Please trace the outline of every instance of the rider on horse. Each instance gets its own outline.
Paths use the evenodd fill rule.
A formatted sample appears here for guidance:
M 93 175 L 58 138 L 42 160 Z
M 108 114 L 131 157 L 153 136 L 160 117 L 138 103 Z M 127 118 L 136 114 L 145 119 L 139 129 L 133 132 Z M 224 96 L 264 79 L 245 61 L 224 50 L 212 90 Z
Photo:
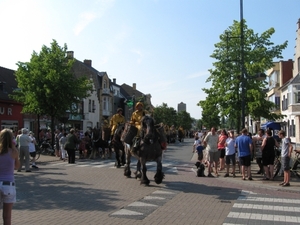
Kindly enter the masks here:
M 114 115 L 112 117 L 110 121 L 111 133 L 111 140 L 112 140 L 114 133 L 118 126 L 118 125 L 123 124 L 125 123 L 125 119 L 123 115 L 122 116 L 123 110 L 122 108 L 118 108 L 117 111 L 118 112 Z
M 138 130 L 137 134 L 133 141 L 133 145 L 132 152 L 135 153 L 136 153 L 139 147 L 141 139 L 141 131 L 142 129 L 141 120 L 148 112 L 142 108 L 144 108 L 144 106 L 142 102 L 137 102 L 135 107 L 136 111 L 134 111 L 132 115 L 130 120 L 130 124 L 134 125 Z

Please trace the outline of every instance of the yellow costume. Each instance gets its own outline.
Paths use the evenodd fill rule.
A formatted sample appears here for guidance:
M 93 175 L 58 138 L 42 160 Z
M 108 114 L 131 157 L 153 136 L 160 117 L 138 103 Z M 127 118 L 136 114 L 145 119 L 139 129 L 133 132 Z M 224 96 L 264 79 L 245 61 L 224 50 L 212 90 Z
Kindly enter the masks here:
M 119 113 L 120 111 L 124 111 L 122 109 L 118 109 L 117 112 L 117 114 L 113 115 L 110 121 L 111 133 L 112 136 L 120 123 L 121 124 L 125 123 L 125 119 L 124 116 Z
M 141 121 L 142 117 L 146 115 L 147 113 L 148 112 L 142 109 L 140 110 L 138 110 L 134 111 L 132 115 L 130 120 L 130 124 L 134 125 L 139 131 L 140 131 L 142 127 L 141 126 Z M 138 106 L 142 106 L 143 108 L 143 104 L 142 102 L 138 102 L 136 105 L 136 109 Z

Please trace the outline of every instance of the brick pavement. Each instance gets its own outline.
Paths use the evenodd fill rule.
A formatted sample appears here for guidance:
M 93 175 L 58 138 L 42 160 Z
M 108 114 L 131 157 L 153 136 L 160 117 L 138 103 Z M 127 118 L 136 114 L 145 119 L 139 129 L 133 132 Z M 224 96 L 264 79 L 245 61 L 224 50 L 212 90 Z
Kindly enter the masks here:
M 134 178 L 129 179 L 124 177 L 122 169 L 113 169 L 106 167 L 99 168 L 87 167 L 51 167 L 50 164 L 59 162 L 56 158 L 49 156 L 41 156 L 40 169 L 31 173 L 16 173 L 17 191 L 17 201 L 13 209 L 13 224 L 17 225 L 22 224 L 114 224 L 205 224 L 222 224 L 232 210 L 243 190 L 261 194 L 266 194 L 279 197 L 299 199 L 299 180 L 293 178 L 291 187 L 284 189 L 278 186 L 277 182 L 263 181 L 254 173 L 254 181 L 244 181 L 240 179 L 240 175 L 236 178 L 229 177 L 207 178 L 200 178 L 195 175 L 193 162 L 184 160 L 176 160 L 175 153 L 182 155 L 181 159 L 190 155 L 191 141 L 185 140 L 187 142 L 169 146 L 164 158 L 172 158 L 176 163 L 177 173 L 166 174 L 163 184 L 156 185 L 153 180 L 154 172 L 149 170 L 150 187 L 141 186 Z M 129 205 L 139 202 L 146 202 L 145 197 L 151 197 L 166 196 L 157 194 L 157 191 L 164 191 L 173 193 L 171 197 L 162 203 L 154 203 L 159 206 L 150 213 L 136 219 L 132 217 L 113 216 L 113 214 L 123 209 L 135 209 Z M 253 171 L 257 170 L 253 166 Z

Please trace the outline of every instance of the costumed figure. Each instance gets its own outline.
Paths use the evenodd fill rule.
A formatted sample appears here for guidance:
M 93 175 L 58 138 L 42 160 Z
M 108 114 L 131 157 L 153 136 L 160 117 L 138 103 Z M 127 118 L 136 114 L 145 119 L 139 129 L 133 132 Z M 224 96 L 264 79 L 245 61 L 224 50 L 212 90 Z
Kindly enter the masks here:
M 110 121 L 111 135 L 111 141 L 113 138 L 113 136 L 117 128 L 120 124 L 124 124 L 125 123 L 125 119 L 123 115 L 122 116 L 123 110 L 122 108 L 118 108 L 117 111 L 118 112 L 114 115 L 112 117 Z
M 142 134 L 141 135 L 142 127 L 141 120 L 148 112 L 143 109 L 144 107 L 143 103 L 141 102 L 137 102 L 135 107 L 136 111 L 134 111 L 132 115 L 130 120 L 130 124 L 134 125 L 138 130 L 136 137 L 134 137 L 133 141 L 133 145 L 132 152 L 135 153 L 136 153 L 140 145 L 141 138 Z

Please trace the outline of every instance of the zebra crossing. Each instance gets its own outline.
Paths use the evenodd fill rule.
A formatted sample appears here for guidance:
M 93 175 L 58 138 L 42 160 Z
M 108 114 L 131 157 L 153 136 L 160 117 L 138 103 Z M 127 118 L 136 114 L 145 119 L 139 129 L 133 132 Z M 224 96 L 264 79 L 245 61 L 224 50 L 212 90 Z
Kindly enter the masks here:
M 242 224 L 276 224 L 280 225 L 285 224 L 300 224 L 300 199 L 277 198 L 276 196 L 262 195 L 251 192 L 247 192 L 243 191 L 234 205 L 231 211 L 228 215 L 223 224 L 223 225 Z
M 66 162 L 51 163 L 49 166 L 54 167 L 69 167 L 82 168 L 86 167 L 99 168 L 106 168 L 115 169 L 115 160 L 113 159 L 106 159 L 108 160 L 99 161 L 95 161 L 97 162 L 86 160 L 78 161 L 77 160 L 75 164 L 69 164 Z M 162 163 L 164 173 L 176 173 L 178 172 L 177 168 L 178 164 L 176 162 L 172 161 L 166 161 Z M 147 162 L 147 171 L 156 171 L 156 162 Z M 130 166 L 132 169 L 136 169 L 137 160 L 136 159 L 132 159 Z
M 180 192 L 172 190 L 173 191 L 171 191 L 167 189 L 160 189 L 162 190 L 157 190 L 150 194 L 151 195 L 146 196 L 141 199 L 130 204 L 121 209 L 110 214 L 110 217 L 126 218 L 129 219 L 141 220 L 143 219 L 152 213 L 167 202 L 171 200 L 174 196 L 175 196 Z

